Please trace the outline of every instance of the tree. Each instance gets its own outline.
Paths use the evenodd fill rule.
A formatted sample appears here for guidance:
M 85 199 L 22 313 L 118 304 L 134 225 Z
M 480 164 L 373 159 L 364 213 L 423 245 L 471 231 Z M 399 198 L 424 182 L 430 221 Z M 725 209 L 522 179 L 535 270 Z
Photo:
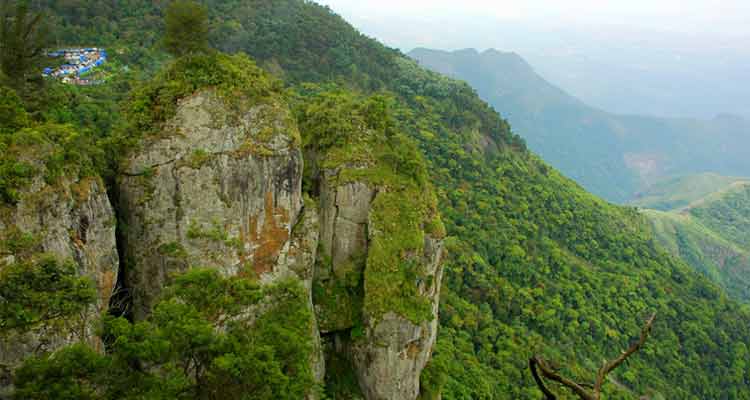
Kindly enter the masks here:
M 16 398 L 25 400 L 70 399 L 102 400 L 154 399 L 199 400 L 227 399 L 290 400 L 303 398 L 314 390 L 314 380 L 310 362 L 313 346 L 310 334 L 313 315 L 307 305 L 308 297 L 298 281 L 286 281 L 262 287 L 251 279 L 238 277 L 224 278 L 216 270 L 194 269 L 174 278 L 174 283 L 165 289 L 164 295 L 147 319 L 132 323 L 123 318 L 105 317 L 103 323 L 108 345 L 106 354 L 100 354 L 83 344 L 70 346 L 53 353 L 27 359 L 15 373 Z M 263 313 L 252 312 L 263 309 Z
M 48 31 L 41 13 L 32 15 L 26 1 L 17 1 L 13 12 L 10 0 L 4 0 L 0 12 L 0 68 L 5 76 L 7 83 L 22 95 L 26 92 L 21 90 L 32 80 L 40 84 L 42 83 L 40 65 L 45 53 L 45 49 L 48 44 Z
M 642 329 L 639 340 L 631 345 L 627 350 L 622 352 L 618 357 L 610 361 L 605 362 L 598 372 L 594 384 L 578 383 L 558 373 L 555 368 L 551 367 L 549 362 L 543 359 L 539 356 L 532 357 L 529 361 L 529 365 L 533 378 L 545 396 L 545 400 L 557 400 L 556 396 L 551 390 L 547 388 L 539 373 L 541 371 L 542 376 L 547 379 L 557 382 L 570 389 L 583 400 L 600 400 L 602 387 L 607 375 L 621 364 L 644 345 L 650 333 L 656 314 L 652 314 L 648 319 Z
M 17 95 L 15 91 L 7 87 L 0 86 L 0 133 L 11 133 L 28 125 L 29 123 L 29 119 L 27 114 L 20 99 Z
M 0 336 L 13 330 L 23 332 L 38 325 L 65 319 L 80 312 L 96 300 L 96 292 L 91 279 L 78 276 L 75 265 L 71 262 L 60 262 L 52 255 L 43 255 L 38 260 L 10 264 L 4 267 L 0 273 Z M 23 235 L 8 241 L 14 247 L 27 245 L 33 238 Z
M 166 31 L 164 39 L 164 45 L 169 53 L 178 57 L 191 54 L 204 53 L 209 50 L 208 39 L 209 28 L 208 27 L 208 13 L 206 7 L 194 1 L 188 0 L 177 0 L 170 4 L 166 12 L 165 23 L 166 21 Z

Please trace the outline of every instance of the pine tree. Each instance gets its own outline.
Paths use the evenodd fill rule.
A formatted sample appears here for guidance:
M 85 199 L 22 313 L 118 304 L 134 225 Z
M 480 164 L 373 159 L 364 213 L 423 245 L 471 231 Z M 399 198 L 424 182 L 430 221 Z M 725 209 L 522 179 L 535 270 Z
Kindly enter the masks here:
M 26 1 L 16 1 L 14 8 L 11 1 L 5 0 L 3 4 L 0 16 L 0 69 L 5 76 L 6 83 L 18 91 L 23 96 L 27 84 L 33 81 L 38 84 L 42 83 L 40 66 L 45 53 L 45 49 L 48 43 L 48 31 L 44 23 L 43 14 L 32 14 Z
M 207 52 L 209 48 L 208 41 L 208 13 L 206 8 L 197 2 L 188 0 L 177 0 L 170 4 L 166 12 L 165 23 L 166 21 L 166 31 L 164 39 L 164 45 L 169 53 L 177 57 L 190 54 L 203 53 Z

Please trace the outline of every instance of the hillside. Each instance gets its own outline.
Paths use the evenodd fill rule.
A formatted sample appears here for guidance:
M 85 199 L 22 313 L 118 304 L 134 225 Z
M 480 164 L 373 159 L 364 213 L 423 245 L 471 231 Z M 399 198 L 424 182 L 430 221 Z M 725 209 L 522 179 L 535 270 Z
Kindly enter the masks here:
M 661 208 L 659 211 L 646 209 L 643 212 L 651 222 L 658 241 L 672 254 L 678 256 L 726 289 L 729 295 L 744 302 L 750 300 L 750 253 L 748 245 L 749 214 L 748 210 L 750 183 L 746 179 L 723 177 L 708 174 L 671 180 L 650 189 L 639 201 L 646 207 Z
M 741 247 L 708 228 L 688 213 L 667 212 L 645 209 L 644 213 L 651 222 L 657 239 L 661 245 L 674 255 L 680 257 L 686 262 L 724 288 L 731 297 L 746 302 L 750 299 L 750 254 L 746 248 Z
M 691 204 L 688 211 L 703 224 L 719 234 L 724 238 L 745 249 L 750 248 L 750 182 L 745 181 L 736 183 L 723 192 L 715 193 Z
M 588 190 L 613 202 L 626 203 L 649 186 L 668 177 L 702 173 L 710 171 L 729 176 L 750 176 L 750 161 L 743 150 L 750 144 L 750 122 L 730 115 L 721 115 L 711 120 L 670 119 L 631 115 L 616 115 L 588 106 L 541 78 L 528 63 L 515 54 L 490 50 L 480 53 L 472 49 L 450 52 L 415 48 L 409 55 L 423 66 L 465 81 L 475 88 L 480 96 L 503 114 L 534 151 L 567 176 L 578 182 Z
M 405 198 L 387 198 L 377 204 L 382 244 L 407 255 L 413 252 L 417 212 L 412 188 L 434 185 L 439 209 L 447 232 L 445 270 L 440 298 L 440 326 L 433 358 L 422 375 L 422 399 L 456 399 L 536 399 L 541 396 L 526 368 L 530 354 L 539 353 L 564 363 L 566 372 L 586 382 L 602 360 L 617 354 L 630 343 L 646 315 L 655 310 L 659 318 L 647 346 L 612 376 L 620 385 L 606 384 L 607 399 L 665 398 L 676 399 L 708 398 L 749 399 L 745 386 L 750 374 L 748 355 L 750 314 L 711 282 L 657 246 L 650 225 L 634 208 L 614 206 L 587 192 L 526 149 L 523 139 L 513 134 L 509 125 L 466 84 L 426 70 L 405 56 L 361 34 L 329 10 L 304 0 L 209 0 L 213 46 L 226 51 L 242 50 L 286 83 L 284 94 L 304 135 L 306 116 L 313 115 L 310 132 L 335 133 L 331 142 L 346 149 L 362 132 L 352 127 L 369 126 L 386 135 L 380 161 L 400 174 L 416 171 L 405 184 L 394 182 Z M 79 0 L 70 2 L 40 1 L 57 18 L 60 40 L 127 49 L 120 60 L 148 75 L 166 58 L 154 44 L 160 33 L 161 2 L 132 0 L 126 8 L 112 2 Z M 428 284 L 419 267 L 393 274 L 391 258 L 368 254 L 382 269 L 364 273 L 364 285 L 375 285 L 381 296 L 366 301 L 363 310 L 381 316 L 383 310 L 394 309 L 420 321 L 426 307 L 390 293 L 409 293 Z M 385 91 L 385 97 L 355 111 L 313 102 L 322 91 L 343 88 L 368 94 Z M 332 370 L 324 383 L 330 398 L 346 398 L 354 380 L 347 366 Z M 116 153 L 119 137 L 106 130 L 94 131 L 95 119 L 70 120 L 86 133 L 96 132 L 104 154 Z M 159 97 L 160 79 L 135 91 L 136 106 L 161 101 L 175 89 L 173 84 Z M 121 92 L 110 86 L 97 89 L 112 101 L 97 103 L 84 96 L 75 98 L 90 108 L 111 106 Z M 197 231 L 191 236 L 201 244 L 214 238 L 213 246 L 231 246 L 221 233 Z M 426 158 L 426 167 L 420 168 L 407 143 L 393 132 L 403 132 L 415 142 Z M 372 338 L 371 326 L 353 325 L 350 338 Z M 274 338 L 284 321 L 264 320 L 270 327 L 260 339 Z M 292 371 L 302 363 L 285 342 L 281 350 L 295 363 L 281 370 Z M 345 176 L 382 179 L 383 170 L 377 169 L 371 174 L 354 170 Z M 329 153 L 331 162 L 346 160 L 359 154 L 342 151 Z M 539 118 L 553 118 L 555 110 L 539 107 Z M 175 256 L 183 254 L 177 246 L 156 248 Z M 202 164 L 202 158 L 184 160 L 183 169 Z M 156 199 L 179 204 L 180 196 L 162 196 Z M 496 108 L 504 115 L 513 116 L 513 106 Z M 148 325 L 136 325 L 132 336 L 148 330 Z M 69 113 L 51 113 L 47 118 L 68 118 Z M 389 215 L 386 210 L 403 210 L 404 217 Z M 341 279 L 356 288 L 360 279 Z M 604 181 L 611 176 L 604 170 L 596 169 Z M 206 216 L 200 215 L 204 228 L 211 229 Z M 232 361 L 222 357 L 218 366 L 226 367 Z M 190 299 L 205 306 L 205 301 L 193 294 Z M 207 186 L 222 181 L 203 177 Z M 150 224 L 160 219 L 137 216 Z M 165 208 L 182 218 L 179 208 Z M 306 110 L 306 100 L 319 105 Z M 167 305 L 184 306 L 178 298 Z M 116 119 L 101 127 L 118 126 Z M 382 354 L 376 345 L 370 354 Z M 166 108 L 145 109 L 146 114 Z M 298 390 L 293 379 L 286 384 Z M 173 190 L 167 184 L 158 190 Z
M 634 200 L 628 204 L 639 207 L 664 211 L 674 210 L 686 207 L 714 193 L 720 193 L 730 189 L 736 184 L 748 182 L 746 178 L 728 177 L 712 173 L 705 173 L 668 179 L 655 183 L 636 195 Z

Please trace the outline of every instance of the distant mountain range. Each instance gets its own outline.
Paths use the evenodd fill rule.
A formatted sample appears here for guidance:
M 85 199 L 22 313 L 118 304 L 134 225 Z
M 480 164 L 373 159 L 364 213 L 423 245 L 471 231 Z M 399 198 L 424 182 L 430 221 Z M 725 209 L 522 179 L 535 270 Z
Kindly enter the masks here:
M 710 172 L 728 176 L 750 176 L 750 158 L 748 154 L 750 143 L 750 122 L 738 116 L 722 115 L 710 120 L 661 118 L 633 115 L 617 115 L 591 107 L 543 79 L 528 63 L 516 54 L 490 50 L 481 52 L 471 49 L 450 52 L 416 48 L 409 55 L 426 67 L 465 81 L 475 88 L 480 96 L 503 114 L 513 127 L 543 159 L 592 192 L 616 203 L 625 203 L 639 199 L 641 192 L 665 179 Z

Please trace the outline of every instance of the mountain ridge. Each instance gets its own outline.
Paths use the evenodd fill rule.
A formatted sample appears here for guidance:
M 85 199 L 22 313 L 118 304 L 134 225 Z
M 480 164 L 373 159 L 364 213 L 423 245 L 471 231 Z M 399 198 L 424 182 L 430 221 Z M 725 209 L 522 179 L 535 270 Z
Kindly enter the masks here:
M 528 63 L 508 65 L 508 60 L 513 61 L 518 55 L 490 50 L 482 52 L 449 52 L 437 50 L 416 49 L 409 54 L 424 66 L 466 81 L 476 88 L 480 96 L 498 109 L 502 110 L 517 132 L 526 139 L 530 147 L 551 164 L 593 192 L 617 203 L 627 203 L 637 193 L 653 183 L 671 176 L 713 171 L 726 175 L 750 176 L 750 161 L 737 149 L 750 144 L 750 122 L 738 116 L 720 115 L 710 120 L 682 118 L 662 118 L 638 115 L 616 115 L 587 105 L 540 77 Z M 515 67 L 524 64 L 529 67 L 519 71 Z

